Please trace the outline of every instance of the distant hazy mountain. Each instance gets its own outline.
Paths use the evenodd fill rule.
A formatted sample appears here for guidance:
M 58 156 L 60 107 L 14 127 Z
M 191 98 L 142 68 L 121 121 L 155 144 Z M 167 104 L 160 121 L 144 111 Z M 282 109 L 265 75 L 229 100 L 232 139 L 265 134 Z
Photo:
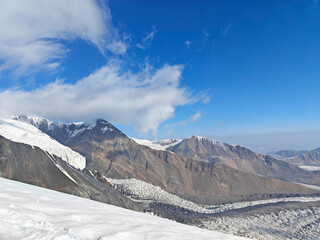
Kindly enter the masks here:
M 270 156 L 266 156 L 259 154 L 239 145 L 232 145 L 203 137 L 193 136 L 179 142 L 179 143 L 166 149 L 169 150 L 180 155 L 197 159 L 207 160 L 210 162 L 219 162 L 241 171 L 252 173 L 269 177 L 273 177 L 295 182 L 302 182 L 312 184 L 320 184 L 320 176 L 315 173 L 311 173 L 285 161 L 278 160 Z
M 272 179 L 263 177 L 237 170 L 227 165 L 213 161 L 204 161 L 196 158 L 184 157 L 169 151 L 163 151 L 157 150 L 138 144 L 108 122 L 104 120 L 97 120 L 95 123 L 89 124 L 82 123 L 78 124 L 63 124 L 53 123 L 44 119 L 34 119 L 26 117 L 19 117 L 20 121 L 27 121 L 40 129 L 67 146 L 85 156 L 87 161 L 86 168 L 90 170 L 101 172 L 105 177 L 118 179 L 135 178 L 156 185 L 169 192 L 200 203 L 213 203 L 217 201 L 230 201 L 230 198 L 238 199 L 245 199 L 249 196 L 258 196 L 266 194 L 299 193 L 315 192 L 314 191 L 292 183 L 286 182 L 276 179 Z M 223 150 L 221 145 L 221 155 L 231 152 Z M 247 154 L 255 154 L 249 151 Z M 235 150 L 232 154 L 237 154 Z
M 292 150 L 281 150 L 279 151 L 275 151 L 267 153 L 267 155 L 271 156 L 276 158 L 283 159 L 294 157 L 300 156 L 308 151 L 306 150 L 298 150 L 300 151 Z
M 312 150 L 308 151 L 304 150 L 299 151 L 285 150 L 280 151 L 276 152 L 272 152 L 268 154 L 275 157 L 294 164 L 312 166 L 320 166 L 320 148 L 319 148 Z
M 316 166 L 320 166 L 320 148 L 319 148 L 312 150 L 298 156 L 290 158 L 285 159 L 285 161 L 289 161 L 287 162 L 303 165 Z

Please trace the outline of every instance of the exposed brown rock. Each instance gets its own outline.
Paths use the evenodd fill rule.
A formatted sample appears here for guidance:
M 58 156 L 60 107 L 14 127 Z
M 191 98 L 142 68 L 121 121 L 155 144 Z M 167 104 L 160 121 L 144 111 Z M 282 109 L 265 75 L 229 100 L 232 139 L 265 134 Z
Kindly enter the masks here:
M 1 136 L 0 137 L 0 176 L 10 179 L 43 187 L 78 196 L 88 198 L 102 202 L 112 204 L 118 206 L 136 210 L 140 209 L 130 200 L 114 190 L 106 184 L 103 184 L 77 170 L 68 165 L 65 161 L 55 156 L 51 156 L 39 148 L 20 143 L 13 142 Z M 71 179 L 59 169 L 59 167 L 63 169 L 73 179 Z

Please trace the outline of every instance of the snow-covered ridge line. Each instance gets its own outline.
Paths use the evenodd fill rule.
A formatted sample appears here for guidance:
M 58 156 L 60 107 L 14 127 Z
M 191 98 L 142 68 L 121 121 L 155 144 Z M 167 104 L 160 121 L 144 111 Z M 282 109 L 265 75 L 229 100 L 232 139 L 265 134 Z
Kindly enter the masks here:
M 15 120 L 7 119 L 0 119 L 0 135 L 12 141 L 26 144 L 39 147 L 41 149 L 59 157 L 74 167 L 80 169 L 84 169 L 86 164 L 86 160 L 83 156 L 67 147 L 61 144 L 46 134 L 42 132 L 37 128 L 27 123 Z
M 229 210 L 245 208 L 251 206 L 263 205 L 266 204 L 284 202 L 311 202 L 320 201 L 320 197 L 299 197 L 277 198 L 264 200 L 260 200 L 245 202 L 240 202 L 227 204 L 211 205 L 203 205 L 197 204 L 185 199 L 183 199 L 173 194 L 167 192 L 163 190 L 159 187 L 134 178 L 130 179 L 117 179 L 105 178 L 115 189 L 123 192 L 127 195 L 135 199 L 150 200 L 166 204 L 168 204 L 184 208 L 193 211 L 201 213 L 215 213 L 229 211 Z
M 215 145 L 222 145 L 220 146 L 224 145 L 223 143 L 217 140 L 212 139 L 205 137 L 194 135 L 192 136 L 187 138 L 187 139 L 191 139 L 194 138 L 201 142 L 202 141 L 208 141 Z
M 98 239 L 128 239 L 143 240 L 147 239 L 158 240 L 170 239 L 181 240 L 206 239 L 211 240 L 227 240 L 246 239 L 244 238 L 202 229 L 146 214 L 125 209 L 91 200 L 70 195 L 2 178 L 0 178 L 1 199 L 0 210 L 0 239 L 5 240 L 32 239 L 80 239 L 85 239 L 89 240 Z
M 151 141 L 152 140 L 141 139 L 133 138 L 131 137 L 132 140 L 137 143 L 141 145 L 143 145 L 149 147 L 153 149 L 160 150 L 165 150 L 169 147 L 176 145 L 182 141 L 181 139 L 167 139 Z
M 66 127 L 70 127 L 73 124 L 76 129 L 81 128 L 91 129 L 94 128 L 96 125 L 96 121 L 88 122 L 78 122 L 64 123 L 60 123 L 54 122 L 50 120 L 37 116 L 33 115 L 13 115 L 11 118 L 14 120 L 16 120 L 28 123 L 38 128 L 39 128 L 40 125 L 45 124 L 47 125 L 49 131 L 51 128 L 53 131 L 54 127 L 62 128 L 66 126 Z
M 54 122 L 44 118 L 38 116 L 28 115 L 12 115 L 12 119 L 27 123 L 34 126 L 39 129 L 47 133 L 55 135 L 57 130 L 61 130 L 66 138 L 65 144 L 82 133 L 87 130 L 91 130 L 97 126 L 98 122 L 103 125 L 104 125 L 101 129 L 101 133 L 103 134 L 107 131 L 113 131 L 113 125 L 107 121 L 101 119 L 93 121 L 87 122 L 60 123 Z

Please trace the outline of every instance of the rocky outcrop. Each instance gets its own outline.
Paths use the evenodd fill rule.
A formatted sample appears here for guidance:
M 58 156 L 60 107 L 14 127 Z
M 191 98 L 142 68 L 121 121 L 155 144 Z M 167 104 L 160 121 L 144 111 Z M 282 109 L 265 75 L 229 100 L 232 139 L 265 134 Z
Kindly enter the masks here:
M 74 168 L 69 165 L 64 161 L 62 159 L 48 153 L 39 148 L 25 144 L 13 142 L 1 136 L 0 137 L 0 176 L 6 178 L 43 187 L 87 198 L 105 203 L 112 204 L 121 207 L 137 210 L 140 210 L 132 201 L 115 191 L 107 185 L 102 183 Z

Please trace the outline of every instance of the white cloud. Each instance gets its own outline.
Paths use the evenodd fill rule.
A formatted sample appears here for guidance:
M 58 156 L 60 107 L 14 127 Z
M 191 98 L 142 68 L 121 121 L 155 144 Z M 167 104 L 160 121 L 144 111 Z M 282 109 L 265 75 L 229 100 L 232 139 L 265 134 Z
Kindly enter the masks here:
M 202 116 L 203 115 L 199 112 L 197 112 L 197 113 L 191 116 L 187 121 L 190 122 L 196 122 L 200 120 Z
M 166 125 L 166 127 L 170 128 L 169 129 L 169 133 L 170 132 L 173 130 L 171 129 L 178 126 L 182 127 L 180 126 L 185 126 L 186 124 L 199 121 L 201 119 L 202 115 L 200 111 L 199 111 L 194 114 L 190 116 L 190 117 L 183 121 L 171 124 Z
M 184 42 L 186 43 L 185 44 L 187 48 L 189 48 L 192 42 L 193 41 L 188 40 Z
M 143 42 L 154 40 L 153 39 L 158 30 L 157 29 L 154 25 L 152 28 L 152 31 L 151 32 L 146 34 L 146 35 L 143 39 L 142 38 Z
M 137 43 L 136 46 L 137 47 L 143 50 L 145 50 L 149 45 L 150 47 L 151 42 L 154 38 L 155 35 L 158 31 L 155 25 L 154 27 L 153 25 L 152 30 L 152 31 L 148 33 L 146 33 L 145 37 L 142 38 L 142 42 L 141 43 Z
M 137 47 L 143 50 L 147 49 L 146 48 L 145 46 L 140 43 L 137 43 L 136 46 Z
M 33 114 L 60 121 L 91 120 L 98 117 L 105 118 L 114 123 L 133 124 L 137 130 L 144 132 L 155 131 L 160 123 L 174 116 L 175 107 L 200 101 L 208 102 L 209 98 L 205 92 L 195 96 L 187 89 L 180 86 L 181 75 L 183 70 L 183 65 L 165 65 L 157 70 L 148 65 L 140 71 L 135 73 L 121 69 L 121 63 L 109 63 L 88 76 L 72 84 L 60 80 L 41 86 L 36 86 L 32 73 L 41 70 L 53 70 L 60 67 L 61 60 L 69 50 L 64 43 L 77 39 L 82 39 L 95 46 L 104 54 L 107 49 L 115 54 L 125 54 L 128 46 L 124 43 L 130 41 L 130 36 L 125 37 L 121 41 L 117 30 L 112 25 L 110 11 L 108 7 L 94 0 L 0 0 L 0 72 L 6 69 L 18 75 L 25 74 L 33 90 L 29 91 L 21 89 L 8 89 L 0 92 L 0 115 L 17 114 Z M 157 32 L 156 26 L 141 39 L 141 48 L 146 48 L 151 42 Z M 188 121 L 196 121 L 202 114 L 198 114 Z
M 109 64 L 74 84 L 69 84 L 62 81 L 57 81 L 44 86 L 32 91 L 16 90 L 7 90 L 0 93 L 0 114 L 33 114 L 47 117 L 51 119 L 57 119 L 65 121 L 82 120 L 88 120 L 98 117 L 102 117 L 107 119 L 114 123 L 133 124 L 137 130 L 144 132 L 151 130 L 155 131 L 160 123 L 166 120 L 174 115 L 175 107 L 184 105 L 190 102 L 191 96 L 187 89 L 180 87 L 180 83 L 183 66 L 179 65 L 166 65 L 161 68 L 153 71 L 150 66 L 144 70 L 137 73 L 125 72 L 116 64 Z M 190 121 L 196 120 L 200 117 L 196 115 Z
M 93 0 L 0 0 L 0 71 L 8 69 L 14 70 L 18 74 L 41 69 L 53 69 L 59 66 L 60 59 L 65 55 L 68 50 L 61 42 L 61 40 L 73 40 L 77 38 L 83 39 L 96 46 L 103 52 L 107 49 L 117 54 L 123 54 L 126 50 L 125 44 L 119 40 L 117 31 L 112 27 L 110 11 L 107 6 L 102 5 Z

